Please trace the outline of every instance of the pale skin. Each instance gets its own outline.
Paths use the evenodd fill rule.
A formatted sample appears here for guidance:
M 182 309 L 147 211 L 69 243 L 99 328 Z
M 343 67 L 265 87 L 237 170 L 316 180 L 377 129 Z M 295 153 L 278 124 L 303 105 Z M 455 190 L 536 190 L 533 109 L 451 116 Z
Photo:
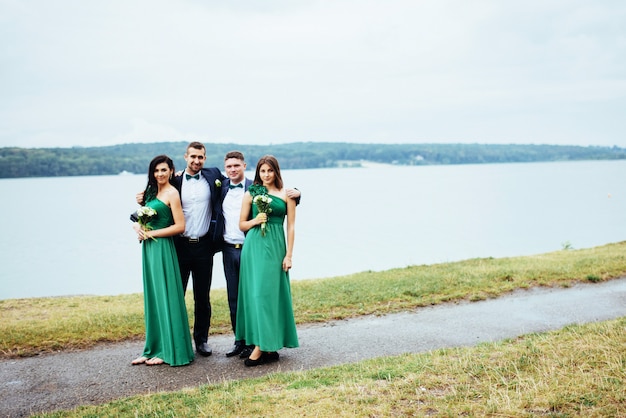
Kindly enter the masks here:
M 244 181 L 245 171 L 247 166 L 245 162 L 237 158 L 227 158 L 224 163 L 224 169 L 227 176 L 230 180 L 232 184 L 238 184 Z
M 184 156 L 187 166 L 185 171 L 189 174 L 194 175 L 201 171 L 203 167 L 206 160 L 206 150 L 189 147 L 186 152 Z
M 244 181 L 245 175 L 245 171 L 247 166 L 245 162 L 237 158 L 229 158 L 225 160 L 224 167 L 225 172 L 227 177 L 229 177 L 231 184 L 238 184 Z M 291 199 L 297 199 L 301 194 L 299 190 L 291 188 L 286 189 L 286 196 Z
M 156 197 L 171 208 L 174 221 L 174 223 L 168 227 L 155 230 L 144 231 L 138 223 L 133 223 L 133 227 L 137 233 L 139 239 L 142 240 L 163 237 L 168 237 L 178 235 L 184 232 L 185 228 L 185 224 L 179 192 L 169 182 L 169 178 L 173 175 L 173 171 L 168 166 L 165 162 L 157 165 L 154 174 L 157 181 L 158 191 Z
M 174 223 L 168 227 L 149 231 L 144 231 L 138 223 L 133 223 L 133 228 L 136 232 L 139 240 L 141 241 L 154 238 L 175 236 L 185 231 L 185 223 L 179 193 L 169 182 L 169 178 L 173 175 L 173 172 L 165 162 L 157 165 L 153 174 L 157 182 L 158 190 L 156 198 L 169 206 L 172 212 Z M 152 365 L 164 364 L 163 360 L 157 357 L 149 358 L 142 356 L 132 361 L 133 365 L 143 364 Z
M 184 155 L 184 158 L 187 164 L 185 171 L 186 172 L 191 175 L 194 175 L 200 172 L 203 167 L 206 160 L 206 153 L 205 149 L 200 149 L 189 147 Z M 139 192 L 136 196 L 137 203 L 140 204 L 143 200 L 143 192 Z M 176 174 L 181 175 L 182 171 Z
M 278 189 L 275 185 L 275 172 L 268 164 L 264 164 L 260 167 L 259 174 L 261 179 L 269 194 L 280 198 L 287 202 L 287 220 L 286 245 L 287 249 L 286 254 L 282 262 L 282 268 L 286 273 L 292 266 L 292 257 L 295 234 L 295 214 L 296 204 L 294 199 L 289 198 L 285 189 Z M 252 197 L 249 192 L 246 192 L 243 199 L 239 225 L 240 229 L 244 232 L 267 221 L 268 215 L 264 213 L 260 213 L 254 218 L 249 220 L 252 202 Z M 250 356 L 250 360 L 258 360 L 262 353 L 260 346 L 256 346 Z

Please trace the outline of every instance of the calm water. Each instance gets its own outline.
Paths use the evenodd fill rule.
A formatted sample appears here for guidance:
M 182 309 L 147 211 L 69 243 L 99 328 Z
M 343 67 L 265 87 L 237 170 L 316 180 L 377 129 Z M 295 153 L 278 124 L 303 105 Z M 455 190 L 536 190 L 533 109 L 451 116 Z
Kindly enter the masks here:
M 626 161 L 410 167 L 381 166 L 353 169 L 285 170 L 283 176 L 287 185 L 297 187 L 304 192 L 297 216 L 292 279 L 322 278 L 359 272 L 474 258 L 528 255 L 559 250 L 567 243 L 576 248 L 585 248 L 626 240 Z M 74 177 L 0 180 L 0 195 L 5 196 L 0 223 L 0 299 L 81 294 L 110 295 L 141 292 L 141 246 L 137 243 L 128 216 L 137 207 L 133 196 L 145 186 L 146 175 Z M 221 260 L 217 255 L 213 288 L 225 287 Z

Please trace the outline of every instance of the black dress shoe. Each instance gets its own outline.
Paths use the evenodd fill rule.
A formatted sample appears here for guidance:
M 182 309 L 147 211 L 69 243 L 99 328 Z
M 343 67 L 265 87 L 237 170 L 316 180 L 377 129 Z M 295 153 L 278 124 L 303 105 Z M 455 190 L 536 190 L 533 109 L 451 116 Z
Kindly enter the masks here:
M 265 362 L 267 363 L 274 362 L 279 360 L 279 353 L 277 352 L 263 352 L 261 357 L 265 357 Z
M 243 350 L 242 351 L 239 355 L 239 357 L 243 359 L 247 359 L 251 354 L 254 348 L 254 346 L 243 346 Z
M 235 344 L 230 351 L 229 350 L 226 354 L 227 357 L 232 357 L 241 354 L 246 348 L 246 346 L 242 344 Z
M 260 357 L 258 359 L 254 360 L 247 358 L 244 362 L 245 366 L 250 367 L 254 367 L 260 365 L 265 364 L 266 360 L 266 358 L 262 353 Z
M 203 343 L 197 344 L 196 345 L 196 351 L 201 355 L 206 357 L 211 355 L 212 354 L 212 350 L 206 342 Z

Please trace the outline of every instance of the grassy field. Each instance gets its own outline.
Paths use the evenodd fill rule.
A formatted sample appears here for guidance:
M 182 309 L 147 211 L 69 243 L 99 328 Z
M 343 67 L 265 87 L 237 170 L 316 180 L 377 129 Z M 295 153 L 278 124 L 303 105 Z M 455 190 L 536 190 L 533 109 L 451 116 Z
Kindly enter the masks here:
M 276 373 L 260 378 L 208 385 L 176 392 L 129 397 L 98 406 L 86 406 L 67 411 L 38 415 L 44 417 L 323 417 L 485 417 L 626 417 L 626 317 L 616 320 L 580 326 L 570 326 L 555 332 L 528 335 L 520 338 L 468 348 L 443 349 L 426 353 L 380 358 L 346 365 L 300 372 Z
M 473 259 L 459 262 L 407 267 L 380 272 L 368 272 L 328 279 L 297 281 L 292 283 L 294 310 L 298 324 L 318 322 L 373 314 L 378 315 L 409 310 L 419 307 L 464 299 L 474 301 L 497 297 L 516 289 L 537 286 L 568 286 L 576 282 L 597 282 L 626 275 L 626 241 L 588 249 L 566 250 L 526 257 Z M 144 330 L 142 294 L 114 296 L 83 296 L 1 300 L 0 306 L 0 358 L 27 356 L 45 352 L 89 347 L 100 342 L 111 342 L 143 338 Z M 211 294 L 213 310 L 211 334 L 231 333 L 225 289 L 214 289 Z M 192 309 L 191 291 L 186 304 Z
M 277 373 L 260 378 L 201 386 L 176 392 L 129 397 L 98 406 L 79 407 L 74 410 L 40 415 L 50 417 L 95 417 L 112 416 L 163 417 L 197 416 L 330 417 L 428 416 L 447 417 L 470 416 L 517 417 L 626 417 L 626 317 L 615 320 L 581 326 L 570 326 L 555 332 L 527 335 L 520 338 L 466 348 L 436 350 L 428 353 L 380 358 L 347 365 L 301 372 Z M 598 282 L 626 276 L 626 241 L 589 249 L 567 250 L 527 257 L 475 259 L 452 263 L 408 267 L 381 272 L 366 272 L 330 279 L 293 282 L 294 309 L 299 324 L 366 315 L 378 315 L 458 300 L 476 301 L 499 296 L 517 289 L 538 286 L 569 286 L 578 282 Z M 42 352 L 89 347 L 100 342 L 143 338 L 142 296 L 137 294 L 105 297 L 67 297 L 8 300 L 0 301 L 0 349 L 4 358 L 33 355 Z M 214 308 L 211 333 L 231 333 L 225 291 L 219 289 L 212 292 Z

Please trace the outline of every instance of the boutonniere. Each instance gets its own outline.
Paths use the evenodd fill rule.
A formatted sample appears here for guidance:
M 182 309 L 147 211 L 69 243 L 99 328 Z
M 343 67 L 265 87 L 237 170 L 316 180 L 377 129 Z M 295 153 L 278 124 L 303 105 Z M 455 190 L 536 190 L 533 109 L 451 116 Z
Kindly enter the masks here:
M 220 180 L 218 179 L 216 179 L 215 182 L 216 187 L 221 187 L 222 184 Z

